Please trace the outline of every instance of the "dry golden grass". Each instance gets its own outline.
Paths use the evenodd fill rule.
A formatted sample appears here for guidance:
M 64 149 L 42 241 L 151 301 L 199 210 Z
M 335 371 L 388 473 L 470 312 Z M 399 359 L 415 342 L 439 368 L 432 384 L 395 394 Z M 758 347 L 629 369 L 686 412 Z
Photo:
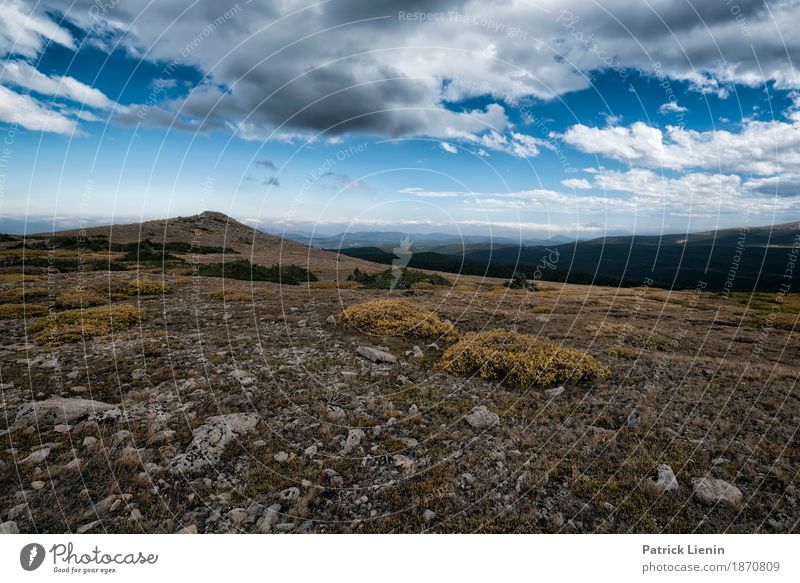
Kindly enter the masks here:
M 225 302 L 248 302 L 253 301 L 254 298 L 252 294 L 243 291 L 226 289 L 226 290 L 219 289 L 210 292 L 209 297 L 214 300 L 221 300 Z
M 59 307 L 72 309 L 79 308 L 83 308 L 101 305 L 109 303 L 108 296 L 104 295 L 97 290 L 84 288 L 74 288 L 64 291 L 56 297 L 56 302 Z
M 6 274 L 0 274 L 0 284 L 5 283 L 17 283 L 30 282 L 37 281 L 41 279 L 39 276 L 26 274 L 16 273 L 8 273 Z
M 108 306 L 51 313 L 48 317 L 39 319 L 30 326 L 29 330 L 37 342 L 50 345 L 54 345 L 78 341 L 82 339 L 106 335 L 112 332 L 123 330 L 141 321 L 144 317 L 143 312 L 129 305 L 121 306 Z
M 439 366 L 451 374 L 464 375 L 476 374 L 481 378 L 501 381 L 512 386 L 526 388 L 532 385 L 545 386 L 570 380 L 603 378 L 609 370 L 586 353 L 528 335 L 502 330 L 490 330 L 482 332 L 468 334 L 444 353 Z
M 442 337 L 451 338 L 457 337 L 457 332 L 453 326 L 442 321 L 434 312 L 422 309 L 410 302 L 397 300 L 376 300 L 352 306 L 343 312 L 342 321 L 347 326 L 370 334 L 384 336 L 406 336 L 426 338 Z
M 17 319 L 38 317 L 46 314 L 49 311 L 44 306 L 33 304 L 13 303 L 11 304 L 0 304 L 0 320 Z
M 170 289 L 163 281 L 146 279 L 135 279 L 128 282 L 128 291 L 129 295 L 160 295 L 170 293 Z

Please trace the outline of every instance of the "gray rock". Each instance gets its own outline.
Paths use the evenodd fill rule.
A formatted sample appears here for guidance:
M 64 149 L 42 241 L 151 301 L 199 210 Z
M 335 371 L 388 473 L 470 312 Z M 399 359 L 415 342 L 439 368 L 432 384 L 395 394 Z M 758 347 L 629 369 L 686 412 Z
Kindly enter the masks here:
M 279 493 L 279 497 L 282 501 L 290 503 L 296 502 L 300 496 L 300 492 L 299 488 L 295 487 L 290 487 L 285 489 Z
M 52 397 L 46 400 L 32 402 L 21 406 L 17 413 L 15 420 L 10 429 L 12 431 L 32 426 L 40 426 L 54 424 L 68 424 L 90 414 L 111 409 L 114 405 L 88 399 Z
M 708 477 L 693 479 L 693 492 L 696 499 L 700 502 L 707 505 L 720 505 L 738 506 L 742 500 L 743 496 L 741 491 L 736 487 L 724 480 Z
M 552 398 L 559 396 L 565 392 L 565 386 L 560 386 L 545 390 L 544 393 L 547 397 Z
M 256 533 L 266 534 L 272 532 L 272 527 L 276 522 L 280 512 L 281 508 L 280 504 L 275 504 L 269 507 L 268 507 L 262 516 L 258 521 L 255 529 Z
M 370 347 L 364 346 L 358 346 L 356 350 L 357 353 L 370 361 L 375 362 L 391 363 L 392 364 L 397 362 L 397 358 L 393 355 L 385 351 Z
M 198 530 L 196 525 L 192 524 L 185 527 L 176 532 L 176 534 L 197 534 Z
M 626 426 L 631 429 L 638 428 L 641 422 L 641 418 L 640 414 L 636 408 L 633 408 L 629 413 L 626 420 Z
M 8 520 L 14 520 L 23 515 L 28 509 L 28 505 L 26 501 L 22 503 L 17 505 L 13 507 L 8 511 L 7 516 Z
M 36 480 L 36 481 L 31 482 L 31 486 L 34 490 L 38 491 L 43 489 L 45 485 L 45 483 L 44 482 L 40 480 Z
M 76 530 L 77 534 L 83 534 L 89 531 L 102 524 L 102 521 L 98 520 L 83 525 Z
M 41 463 L 50 455 L 51 449 L 46 447 L 36 451 L 32 453 L 28 456 L 22 459 L 20 463 L 25 464 L 29 463 L 33 464 L 37 464 Z
M 174 457 L 168 464 L 168 469 L 173 473 L 178 473 L 196 471 L 206 466 L 218 463 L 226 445 L 239 436 L 245 434 L 255 428 L 259 420 L 258 415 L 253 413 L 236 413 L 225 415 L 209 417 L 204 424 L 192 431 L 193 439 L 185 452 Z
M 415 358 L 421 358 L 425 355 L 424 354 L 421 348 L 417 345 L 414 345 L 412 349 L 412 356 Z
M 329 315 L 326 320 L 326 323 L 332 325 L 336 323 L 336 319 L 333 315 Z
M 360 429 L 351 429 L 349 431 L 342 450 L 342 454 L 348 455 L 354 451 L 360 444 L 365 435 L 364 431 Z
M 472 410 L 465 418 L 466 422 L 475 429 L 485 429 L 499 422 L 499 416 L 491 411 L 484 405 L 480 405 L 472 409 Z
M 679 488 L 679 484 L 675 475 L 671 467 L 666 464 L 659 464 L 656 468 L 656 479 L 650 481 L 662 492 L 667 492 L 675 490 Z
M 12 521 L 8 521 L 6 522 L 0 523 L 0 534 L 19 534 L 19 529 L 16 522 Z
M 423 518 L 425 523 L 427 524 L 433 521 L 436 517 L 436 513 L 430 510 L 431 509 L 426 509 L 423 513 Z

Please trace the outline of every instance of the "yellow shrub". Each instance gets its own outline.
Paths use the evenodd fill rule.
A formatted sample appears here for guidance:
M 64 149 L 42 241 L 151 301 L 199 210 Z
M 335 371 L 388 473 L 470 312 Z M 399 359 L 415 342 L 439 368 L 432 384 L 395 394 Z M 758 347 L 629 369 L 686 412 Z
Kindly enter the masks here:
M 556 343 L 538 339 L 532 336 L 503 330 L 491 330 L 466 335 L 444 353 L 439 365 L 450 374 L 467 375 L 475 374 L 485 379 L 500 380 L 512 386 L 525 388 L 531 385 L 544 386 L 582 378 L 589 379 L 599 379 L 608 374 L 608 370 L 589 355 L 574 349 L 564 347 Z
M 373 335 L 390 336 L 407 336 L 427 338 L 444 336 L 450 339 L 458 334 L 452 324 L 446 324 L 433 312 L 422 309 L 410 302 L 395 300 L 375 300 L 350 307 L 343 312 L 342 320 L 345 325 Z
M 33 304 L 15 303 L 17 304 L 0 304 L 0 320 L 14 319 L 31 318 L 41 316 L 47 313 L 49 311 L 44 306 Z
M 168 288 L 163 281 L 144 279 L 135 279 L 128 282 L 128 291 L 129 295 L 159 295 L 171 292 Z
M 123 330 L 141 321 L 144 317 L 144 313 L 131 306 L 108 306 L 51 313 L 48 317 L 39 319 L 30 326 L 29 330 L 37 342 L 51 345 L 77 341 L 86 338 L 106 335 L 112 332 Z
M 532 312 L 538 314 L 549 314 L 553 311 L 551 309 L 544 306 L 535 306 L 532 308 Z
M 0 295 L 0 300 L 11 303 L 18 303 L 23 301 L 46 297 L 49 294 L 47 288 L 41 287 L 20 287 L 7 290 Z
M 211 299 L 217 300 L 221 300 L 225 302 L 246 302 L 253 301 L 254 298 L 252 294 L 237 290 L 223 290 L 223 289 L 211 291 L 209 295 Z
M 65 308 L 82 308 L 101 305 L 109 303 L 108 297 L 93 289 L 81 288 L 75 288 L 63 292 L 56 297 L 57 306 Z

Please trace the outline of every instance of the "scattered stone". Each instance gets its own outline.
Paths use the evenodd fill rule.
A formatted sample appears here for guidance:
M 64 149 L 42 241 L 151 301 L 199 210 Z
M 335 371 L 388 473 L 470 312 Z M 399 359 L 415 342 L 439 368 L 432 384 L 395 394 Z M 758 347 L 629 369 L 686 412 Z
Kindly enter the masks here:
M 340 407 L 336 406 L 328 406 L 326 416 L 328 420 L 333 423 L 337 423 L 341 421 L 345 418 L 345 414 L 344 410 Z
M 198 532 L 197 526 L 194 523 L 183 528 L 176 532 L 176 534 L 197 534 Z
M 231 522 L 234 526 L 239 527 L 245 521 L 247 517 L 247 513 L 244 508 L 237 507 L 229 511 L 226 516 Z
M 545 390 L 544 393 L 547 397 L 552 398 L 559 396 L 565 392 L 565 386 L 560 386 Z
M 43 489 L 45 485 L 45 483 L 44 482 L 40 480 L 36 480 L 36 481 L 31 482 L 31 486 L 34 490 L 38 491 Z
M 318 449 L 317 445 L 311 445 L 304 450 L 304 454 L 305 456 L 310 458 L 314 457 L 317 453 Z
M 51 451 L 50 447 L 45 447 L 34 452 L 28 456 L 22 459 L 20 463 L 25 464 L 27 463 L 36 464 L 42 463 L 49 455 Z
M 396 384 L 399 386 L 403 386 L 409 384 L 411 384 L 411 382 L 406 376 L 402 375 L 398 375 L 397 379 L 396 380 Z
M 342 450 L 343 455 L 348 455 L 354 451 L 360 444 L 365 435 L 364 431 L 360 429 L 351 429 L 349 431 Z
M 281 504 L 274 504 L 266 509 L 264 513 L 257 523 L 255 529 L 256 533 L 266 534 L 272 532 L 272 528 L 278 518 L 281 508 Z
M 640 414 L 636 408 L 633 408 L 629 413 L 627 417 L 626 424 L 627 428 L 633 429 L 638 428 L 641 422 Z
M 290 503 L 296 502 L 300 497 L 300 492 L 299 488 L 295 487 L 290 487 L 285 489 L 279 493 L 279 497 L 282 501 Z
M 76 471 L 80 469 L 80 467 L 81 463 L 82 463 L 80 458 L 75 458 L 72 460 L 64 466 L 64 469 L 68 471 Z
M 237 413 L 225 415 L 209 417 L 204 424 L 192 431 L 193 439 L 185 452 L 174 457 L 168 464 L 169 470 L 173 473 L 179 473 L 195 471 L 209 465 L 217 464 L 227 444 L 237 437 L 254 429 L 258 423 L 259 419 L 258 415 L 251 413 Z
M 278 462 L 281 463 L 288 461 L 289 457 L 288 453 L 284 451 L 280 451 L 273 456 L 273 459 Z
M 393 455 L 393 461 L 395 465 L 400 468 L 404 473 L 408 474 L 413 472 L 415 467 L 415 461 L 411 458 L 407 456 L 399 454 Z
M 367 359 L 373 362 L 393 363 L 397 363 L 397 358 L 393 355 L 385 351 L 370 347 L 364 346 L 358 346 L 356 350 L 357 353 Z
M 426 509 L 423 513 L 423 518 L 425 523 L 428 524 L 432 522 L 436 517 L 436 513 L 430 510 L 431 509 Z
M 0 523 L 0 535 L 5 534 L 19 534 L 19 531 L 17 523 L 13 521 L 9 521 Z
M 70 432 L 72 428 L 70 425 L 64 424 L 57 424 L 52 430 L 58 433 L 66 433 Z
M 723 480 L 709 477 L 702 477 L 693 480 L 694 497 L 700 502 L 707 505 L 715 505 L 719 504 L 733 506 L 738 506 L 742 500 L 743 496 L 741 491 L 736 487 L 728 482 Z
M 329 315 L 326 320 L 326 323 L 332 325 L 336 323 L 336 319 L 333 315 Z
M 17 505 L 13 507 L 8 511 L 7 516 L 8 520 L 15 520 L 28 510 L 28 505 L 27 501 Z
M 253 442 L 252 445 L 255 448 L 260 448 L 266 446 L 266 441 L 262 440 L 263 439 L 258 439 Z
M 651 481 L 658 489 L 661 493 L 672 491 L 679 488 L 679 484 L 675 475 L 671 467 L 666 464 L 659 464 L 656 468 L 656 479 Z
M 472 409 L 472 410 L 465 418 L 466 422 L 472 427 L 479 430 L 487 428 L 499 422 L 499 416 L 491 411 L 484 405 L 480 405 Z
M 420 358 L 424 357 L 424 353 L 421 348 L 417 345 L 414 345 L 412 349 L 412 356 L 415 358 Z
M 98 441 L 96 437 L 90 436 L 88 436 L 84 438 L 83 442 L 83 446 L 88 448 L 93 446 Z
M 129 515 L 129 520 L 134 522 L 138 522 L 142 520 L 143 516 L 140 510 L 136 508 L 134 508 L 131 512 L 130 517 Z
M 96 520 L 78 528 L 76 532 L 79 534 L 83 534 L 89 531 L 102 524 L 102 521 Z

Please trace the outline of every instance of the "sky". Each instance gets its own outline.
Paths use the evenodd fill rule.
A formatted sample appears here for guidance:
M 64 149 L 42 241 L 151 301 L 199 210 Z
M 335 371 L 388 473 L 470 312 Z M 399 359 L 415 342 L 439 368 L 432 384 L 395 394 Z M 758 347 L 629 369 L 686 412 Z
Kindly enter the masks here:
M 800 218 L 800 16 L 799 1 L 577 0 L 464 0 L 392 1 L 198 0 L 194 2 L 153 2 L 149 0 L 0 0 L 0 231 L 37 230 L 188 215 L 214 209 L 270 231 L 333 233 L 376 230 L 478 234 L 543 238 L 559 235 L 583 238 L 622 233 L 673 233 L 789 222 Z

